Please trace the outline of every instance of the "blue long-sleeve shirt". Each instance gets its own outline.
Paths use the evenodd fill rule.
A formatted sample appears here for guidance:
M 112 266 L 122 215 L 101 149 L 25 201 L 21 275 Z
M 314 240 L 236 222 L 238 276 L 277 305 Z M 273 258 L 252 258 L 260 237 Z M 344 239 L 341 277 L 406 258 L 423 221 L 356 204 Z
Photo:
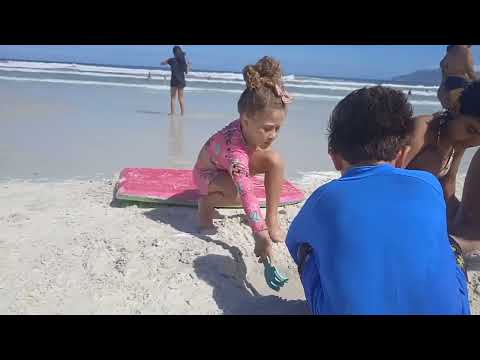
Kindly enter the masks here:
M 308 304 L 313 314 L 469 314 L 468 291 L 465 275 L 457 266 L 449 243 L 446 220 L 446 209 L 441 187 L 437 179 L 427 172 L 398 169 L 388 165 L 353 167 L 344 176 L 321 187 L 314 192 L 294 220 L 287 235 L 287 247 L 298 265 L 298 247 L 306 242 L 314 250 L 305 265 L 301 278 Z

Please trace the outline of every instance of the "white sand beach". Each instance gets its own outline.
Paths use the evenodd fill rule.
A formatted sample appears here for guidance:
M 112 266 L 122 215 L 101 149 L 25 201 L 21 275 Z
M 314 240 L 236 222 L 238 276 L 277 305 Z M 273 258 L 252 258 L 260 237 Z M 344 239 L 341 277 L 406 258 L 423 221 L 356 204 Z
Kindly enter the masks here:
M 191 208 L 162 206 L 150 207 L 136 205 L 123 207 L 111 202 L 115 179 L 100 181 L 71 181 L 38 183 L 20 180 L 5 182 L 0 185 L 0 314 L 308 314 L 295 266 L 284 245 L 275 245 L 275 260 L 281 270 L 291 279 L 278 293 L 268 288 L 263 277 L 263 266 L 257 262 L 253 252 L 253 240 L 241 210 L 220 210 L 217 218 L 218 234 L 210 236 L 195 235 L 196 210 Z M 320 185 L 336 177 L 335 173 L 326 172 L 307 175 L 299 185 L 307 195 Z M 472 314 L 480 314 L 480 272 L 469 271 Z M 286 206 L 281 211 L 282 224 L 286 229 L 302 205 Z
M 116 174 L 125 167 L 191 168 L 200 148 L 210 135 L 238 116 L 236 105 L 243 81 L 240 74 L 216 74 L 218 79 L 210 79 L 210 74 L 191 79 L 186 91 L 187 113 L 185 117 L 168 117 L 169 87 L 157 74 L 150 82 L 137 70 L 125 70 L 121 75 L 95 66 L 95 73 L 86 67 L 83 72 L 65 69 L 52 70 L 53 65 L 30 64 L 28 69 L 17 65 L 0 71 L 0 174 L 0 314 L 307 314 L 302 287 L 285 245 L 275 245 L 275 263 L 291 279 L 279 293 L 268 288 L 263 277 L 263 267 L 253 254 L 254 242 L 241 210 L 219 210 L 217 235 L 203 237 L 195 232 L 196 209 L 173 207 L 120 206 L 112 201 Z M 360 83 L 304 77 L 287 81 L 297 99 L 289 111 L 288 119 L 275 146 L 283 155 L 287 165 L 286 176 L 300 187 L 307 196 L 319 186 L 336 177 L 327 150 L 326 130 L 329 116 L 336 103 Z M 428 114 L 439 110 L 433 90 L 417 85 L 412 98 L 416 114 Z M 471 312 L 480 315 L 480 291 L 479 272 L 470 271 Z M 281 209 L 281 222 L 286 231 L 302 204 Z M 460 171 L 465 173 L 474 150 L 469 148 Z M 459 196 L 464 182 L 460 177 L 458 189 Z

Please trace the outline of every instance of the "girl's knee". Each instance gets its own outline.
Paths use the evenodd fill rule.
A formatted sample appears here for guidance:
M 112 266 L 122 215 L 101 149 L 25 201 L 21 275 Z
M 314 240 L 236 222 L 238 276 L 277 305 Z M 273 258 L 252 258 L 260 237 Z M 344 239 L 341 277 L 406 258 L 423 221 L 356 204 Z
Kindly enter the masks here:
M 258 154 L 254 156 L 250 163 L 250 169 L 251 175 L 263 174 L 269 172 L 273 170 L 276 171 L 284 171 L 284 163 L 283 159 L 280 154 L 270 149 L 269 151 Z
M 274 151 L 270 151 L 267 157 L 267 162 L 268 168 L 273 169 L 281 169 L 283 170 L 285 165 L 283 159 L 279 153 Z

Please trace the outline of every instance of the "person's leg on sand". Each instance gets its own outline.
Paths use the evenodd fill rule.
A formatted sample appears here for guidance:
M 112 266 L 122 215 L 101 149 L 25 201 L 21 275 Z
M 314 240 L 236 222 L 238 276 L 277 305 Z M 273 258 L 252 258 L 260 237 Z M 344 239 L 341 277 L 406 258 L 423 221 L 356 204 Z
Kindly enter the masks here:
M 171 87 L 170 92 L 170 104 L 171 110 L 169 114 L 167 115 L 175 115 L 176 109 L 176 100 L 177 92 L 178 88 L 174 87 Z
M 201 230 L 208 230 L 214 228 L 213 219 L 213 215 L 216 207 L 235 204 L 240 204 L 240 200 L 236 188 L 230 175 L 226 172 L 220 172 L 210 183 L 208 187 L 208 194 L 201 197 L 198 202 L 198 210 Z
M 265 220 L 269 229 L 269 233 L 273 242 L 281 242 L 285 241 L 285 234 L 280 226 L 278 218 L 278 209 L 284 176 L 284 163 L 280 155 L 276 152 L 272 150 L 265 151 L 258 151 L 253 154 L 250 160 L 250 176 L 254 176 L 260 174 L 264 174 L 264 182 L 266 197 L 266 215 Z M 200 225 L 201 229 L 208 229 L 213 227 L 213 215 L 215 207 L 236 205 L 240 205 L 241 203 L 237 189 L 230 175 L 226 172 L 221 172 L 209 183 L 208 190 L 208 194 L 201 197 L 198 202 Z
M 184 88 L 178 88 L 178 95 L 180 107 L 182 117 L 183 116 L 185 112 L 185 107 L 184 92 Z
M 266 151 L 258 151 L 253 154 L 250 161 L 251 174 L 265 174 L 264 182 L 266 197 L 266 215 L 265 219 L 267 224 L 272 241 L 277 242 L 285 242 L 285 233 L 281 228 L 278 219 L 278 209 L 281 191 L 284 178 L 284 164 L 283 160 L 279 154 L 271 149 Z

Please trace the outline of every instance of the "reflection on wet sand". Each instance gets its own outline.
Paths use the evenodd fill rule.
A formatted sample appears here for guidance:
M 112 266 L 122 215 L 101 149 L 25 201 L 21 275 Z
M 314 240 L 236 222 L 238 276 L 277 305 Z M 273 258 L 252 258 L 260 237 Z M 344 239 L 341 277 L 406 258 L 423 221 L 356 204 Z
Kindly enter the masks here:
M 169 116 L 169 128 L 168 151 L 168 166 L 171 168 L 190 168 L 190 162 L 185 158 L 184 153 L 184 118 L 181 116 Z

